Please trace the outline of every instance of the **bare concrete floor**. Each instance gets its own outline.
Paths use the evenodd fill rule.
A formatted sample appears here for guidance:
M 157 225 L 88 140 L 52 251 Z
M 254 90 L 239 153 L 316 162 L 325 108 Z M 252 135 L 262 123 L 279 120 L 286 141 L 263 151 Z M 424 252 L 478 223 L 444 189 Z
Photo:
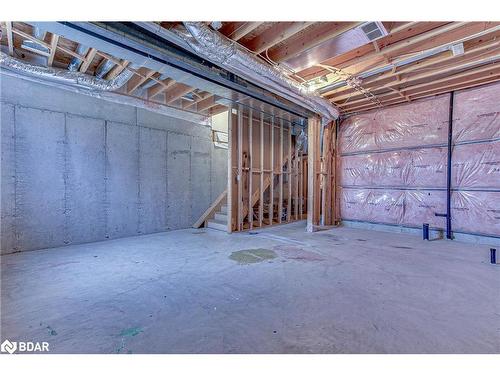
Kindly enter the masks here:
M 423 242 L 418 236 L 343 228 L 312 234 L 304 233 L 304 222 L 261 230 L 257 235 L 247 233 L 228 235 L 219 231 L 190 229 L 96 243 L 1 256 L 2 340 L 48 341 L 52 353 L 500 353 L 500 266 L 489 265 L 489 247 L 444 241 Z

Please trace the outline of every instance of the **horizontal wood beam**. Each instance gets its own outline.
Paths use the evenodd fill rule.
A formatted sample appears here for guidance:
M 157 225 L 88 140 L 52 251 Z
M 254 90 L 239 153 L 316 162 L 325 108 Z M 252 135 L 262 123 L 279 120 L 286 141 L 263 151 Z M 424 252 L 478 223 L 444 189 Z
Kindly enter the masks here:
M 411 96 L 411 100 L 415 100 L 422 99 L 450 92 L 451 91 L 461 90 L 500 81 L 500 73 L 490 76 L 481 78 L 469 81 L 465 81 L 455 85 L 447 86 L 442 89 L 435 89 L 430 92 L 425 93 Z M 367 112 L 378 107 L 374 105 L 358 109 L 354 109 L 344 112 L 346 114 L 350 114 L 360 112 Z M 391 106 L 407 102 L 400 98 L 396 98 L 386 102 L 385 101 L 384 106 Z
M 500 23 L 496 22 L 452 22 L 439 27 L 432 29 L 409 38 L 402 39 L 385 47 L 381 47 L 379 52 L 373 50 L 360 56 L 355 56 L 335 66 L 351 74 L 357 74 L 382 67 L 395 61 L 405 55 L 417 54 L 423 51 L 464 41 L 496 31 L 499 27 Z M 390 36 L 381 39 L 382 42 Z M 320 75 L 319 71 L 316 75 Z
M 241 25 L 241 26 L 237 28 L 231 33 L 227 36 L 231 39 L 237 41 L 249 34 L 257 28 L 263 24 L 263 22 L 246 22 Z
M 393 81 L 381 86 L 376 86 L 372 92 L 375 95 L 379 95 L 379 91 L 393 87 L 398 86 L 400 90 L 403 90 L 401 85 L 409 85 L 413 82 L 425 79 L 435 79 L 442 75 L 462 70 L 467 69 L 496 60 L 500 59 L 500 55 L 498 52 L 494 52 L 484 58 L 451 66 L 436 70 L 433 70 L 409 76 Z M 363 100 L 361 93 L 356 92 L 356 93 L 345 94 L 327 98 L 331 101 L 339 105 L 343 105 L 341 101 L 354 98 L 355 97 L 359 97 Z
M 143 84 L 151 77 L 155 74 L 155 71 L 145 67 L 140 67 L 131 78 L 127 83 L 127 93 L 129 94 L 136 90 L 138 88 Z
M 44 47 L 50 50 L 51 46 L 50 44 L 38 39 L 35 37 L 20 30 L 13 28 L 11 32 L 15 33 L 24 38 L 32 41 L 43 46 Z M 83 60 L 83 56 L 82 56 L 75 52 L 61 45 L 60 44 L 57 48 L 71 56 Z
M 88 69 L 96 55 L 97 51 L 95 48 L 90 48 L 87 52 L 85 57 L 83 58 L 83 62 L 80 66 L 79 71 L 83 73 L 85 73 Z
M 185 105 L 184 108 L 184 109 L 188 109 L 194 106 L 204 100 L 209 98 L 210 97 L 214 95 L 208 92 L 203 92 L 205 93 L 200 94 L 200 97 Z
M 310 27 L 312 28 L 298 38 L 295 38 L 288 43 L 288 42 L 283 46 L 269 51 L 268 55 L 270 59 L 276 62 L 281 62 L 299 55 L 305 51 L 339 35 L 359 25 L 361 22 L 322 22 Z
M 47 60 L 47 64 L 50 68 L 53 64 L 54 59 L 57 49 L 57 45 L 59 40 L 59 36 L 55 34 L 51 34 L 50 53 L 50 54 Z
M 165 93 L 165 104 L 169 104 L 173 102 L 183 96 L 194 90 L 195 89 L 191 87 L 182 83 L 176 83 L 169 87 Z
M 202 100 L 196 104 L 196 110 L 198 111 L 202 111 L 213 107 L 217 105 L 219 103 L 216 103 L 215 98 L 216 97 L 212 95 Z
M 440 45 L 432 42 L 440 35 L 447 33 L 449 34 L 453 31 L 467 26 L 467 22 L 453 22 L 437 28 L 397 42 L 386 47 L 381 47 L 377 53 L 376 49 L 372 52 L 356 58 L 345 63 L 345 66 L 349 66 L 349 73 L 354 74 L 358 74 L 374 67 L 374 64 L 387 63 L 387 58 L 391 58 L 412 46 L 423 42 L 428 40 L 427 46 L 422 46 L 422 50 L 431 48 Z
M 147 98 L 150 99 L 162 93 L 177 83 L 174 80 L 170 78 L 166 78 L 166 79 L 158 81 L 155 85 L 152 86 L 147 89 Z
M 420 22 L 413 23 L 401 30 L 391 31 L 390 34 L 377 40 L 377 44 L 380 50 L 385 47 L 399 43 L 410 38 L 436 29 L 443 26 L 451 24 L 449 22 Z M 380 59 L 377 54 L 381 51 L 376 51 L 372 43 L 367 43 L 355 49 L 332 57 L 322 62 L 322 64 L 331 65 L 345 70 L 349 73 L 357 73 L 350 68 L 360 58 L 367 56 L 371 54 L 373 63 L 367 65 L 374 65 L 379 64 Z M 327 71 L 324 67 L 318 66 L 312 66 L 296 74 L 306 79 L 313 79 L 325 74 Z
M 398 90 L 406 97 L 408 97 L 413 100 L 415 97 L 424 93 L 433 92 L 437 90 L 444 92 L 450 91 L 450 88 L 467 82 L 494 78 L 500 73 L 500 62 L 489 65 L 439 79 L 402 89 Z M 351 105 L 346 105 L 343 109 L 344 112 L 350 112 L 364 110 L 373 106 L 373 104 L 368 102 Z M 398 94 L 394 92 L 390 92 L 383 95 L 378 96 L 383 105 L 400 98 L 387 98 Z
M 453 22 L 453 23 L 400 42 L 382 49 L 378 55 L 375 54 L 375 59 L 360 59 L 349 63 L 349 72 L 353 74 L 359 74 L 385 65 L 399 60 L 405 55 L 418 54 L 428 50 L 461 42 L 477 35 L 484 35 L 493 31 L 498 27 L 498 23 L 486 22 Z
M 247 43 L 245 43 L 245 47 L 246 47 L 257 54 L 259 54 L 294 35 L 313 24 L 312 22 L 275 22 L 273 26 L 251 40 Z
M 228 111 L 228 107 L 224 105 L 218 104 L 217 105 L 213 107 L 208 110 L 209 115 L 212 116 L 219 114 L 223 112 Z
M 129 62 L 125 60 L 120 60 L 120 64 L 117 64 L 107 73 L 105 78 L 109 80 L 113 79 L 114 78 L 120 74 L 129 64 Z
M 449 50 L 422 60 L 403 66 L 397 68 L 379 75 L 363 79 L 362 86 L 368 89 L 376 87 L 386 83 L 391 80 L 396 79 L 400 80 L 402 75 L 405 75 L 422 70 L 429 70 L 432 68 L 439 68 L 440 65 L 448 64 L 453 62 L 457 63 L 466 61 L 470 62 L 479 57 L 493 56 L 490 52 L 500 47 L 500 42 L 494 36 L 493 39 L 476 45 L 471 46 L 465 50 L 464 54 L 460 55 L 455 55 Z M 334 94 L 347 93 L 355 93 L 355 90 L 348 86 L 344 86 L 324 94 L 326 98 L 333 98 Z

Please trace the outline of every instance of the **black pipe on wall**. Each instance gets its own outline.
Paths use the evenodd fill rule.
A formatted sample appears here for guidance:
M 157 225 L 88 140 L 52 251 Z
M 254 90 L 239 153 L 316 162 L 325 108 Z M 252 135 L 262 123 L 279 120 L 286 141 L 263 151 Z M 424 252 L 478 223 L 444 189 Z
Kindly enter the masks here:
M 447 155 L 447 196 L 446 219 L 446 239 L 453 239 L 452 233 L 451 218 L 451 196 L 452 192 L 451 188 L 452 180 L 452 160 L 453 136 L 452 138 L 453 130 L 453 117 L 454 95 L 454 90 L 450 94 L 449 116 L 448 127 L 448 132 Z

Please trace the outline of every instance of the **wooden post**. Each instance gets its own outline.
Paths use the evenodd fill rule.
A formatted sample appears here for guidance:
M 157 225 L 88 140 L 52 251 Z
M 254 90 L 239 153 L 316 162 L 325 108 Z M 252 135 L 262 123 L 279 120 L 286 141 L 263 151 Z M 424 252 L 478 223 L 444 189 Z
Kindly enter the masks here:
M 332 221 L 335 226 L 338 222 L 337 211 L 338 204 L 337 199 L 337 187 L 338 189 L 337 183 L 338 179 L 337 178 L 337 160 L 338 140 L 339 120 L 337 120 L 334 125 L 334 129 L 335 129 L 333 137 L 333 142 L 334 148 L 333 153 L 332 176 Z
M 292 137 L 291 139 L 292 128 L 292 124 L 290 121 L 288 129 L 288 159 L 287 166 L 288 164 L 287 172 L 288 190 L 287 213 L 287 222 L 291 222 L 292 212 L 292 187 L 293 175 L 292 170 L 293 172 L 292 165 L 292 149 L 291 145 Z
M 283 120 L 281 117 L 280 122 L 280 133 L 279 160 L 279 192 L 278 213 L 278 223 L 282 222 L 283 200 Z
M 233 178 L 232 180 L 233 172 L 232 163 L 233 141 L 233 120 L 232 107 L 229 107 L 228 112 L 228 150 L 227 154 L 228 156 L 228 164 L 227 187 L 227 218 L 228 216 L 227 225 L 227 232 L 230 233 L 232 232 L 232 228 L 233 216 L 232 207 L 233 185 Z
M 238 191 L 237 196 L 237 230 L 241 231 L 243 227 L 243 180 L 243 175 L 242 171 L 243 157 L 243 107 L 240 105 L 238 108 L 238 147 L 237 156 L 238 160 L 237 173 L 237 187 Z
M 320 225 L 326 225 L 327 207 L 327 189 L 328 191 L 327 182 L 327 165 L 329 160 L 327 155 L 328 151 L 328 146 L 329 130 L 328 126 L 323 128 L 323 137 L 320 141 L 320 177 L 319 175 L 320 183 L 321 200 L 320 209 Z
M 335 162 L 336 164 L 335 151 L 336 127 L 336 122 L 331 122 L 328 127 L 329 128 L 327 142 L 328 152 L 324 152 L 328 160 L 327 163 L 327 175 L 326 182 L 327 186 L 326 205 L 327 208 L 325 222 L 326 225 L 335 225 L 335 177 Z
M 303 182 L 304 178 L 303 173 L 303 159 L 302 154 L 303 156 L 303 151 L 300 151 L 299 160 L 299 169 L 298 167 L 299 173 L 299 219 L 302 220 L 303 218 L 303 211 L 304 195 Z
M 259 210 L 259 227 L 262 227 L 263 223 L 264 197 L 264 119 L 264 115 L 262 111 L 260 114 L 260 187 Z
M 308 178 L 307 191 L 308 195 L 307 210 L 307 226 L 306 228 L 308 232 L 315 232 L 315 226 L 319 226 L 320 208 L 320 185 L 319 181 L 320 171 L 320 136 L 321 120 L 317 115 L 308 119 Z
M 271 171 L 270 176 L 270 192 L 269 215 L 269 225 L 273 225 L 274 207 L 274 176 L 275 178 L 274 172 L 275 168 L 274 163 L 274 118 L 272 115 L 270 123 L 270 167 Z
M 248 137 L 249 159 L 248 186 L 249 197 L 248 198 L 248 214 L 249 230 L 253 229 L 253 185 L 253 125 L 253 108 L 250 107 L 248 117 Z
M 295 151 L 294 160 L 294 167 L 293 169 L 295 174 L 294 187 L 294 204 L 295 220 L 299 220 L 299 180 L 300 176 L 299 167 L 300 169 L 298 154 L 297 142 L 295 142 L 295 146 L 294 151 Z M 296 141 L 297 139 L 297 134 L 295 137 Z

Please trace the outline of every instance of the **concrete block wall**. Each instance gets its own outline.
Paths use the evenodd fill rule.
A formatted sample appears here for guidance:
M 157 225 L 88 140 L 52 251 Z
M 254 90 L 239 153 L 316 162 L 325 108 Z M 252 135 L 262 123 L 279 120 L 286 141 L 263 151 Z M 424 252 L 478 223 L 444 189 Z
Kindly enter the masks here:
M 209 127 L 129 106 L 121 105 L 0 74 L 1 124 L 1 254 L 67 245 L 190 227 L 219 194 L 227 187 L 227 151 L 213 146 Z

